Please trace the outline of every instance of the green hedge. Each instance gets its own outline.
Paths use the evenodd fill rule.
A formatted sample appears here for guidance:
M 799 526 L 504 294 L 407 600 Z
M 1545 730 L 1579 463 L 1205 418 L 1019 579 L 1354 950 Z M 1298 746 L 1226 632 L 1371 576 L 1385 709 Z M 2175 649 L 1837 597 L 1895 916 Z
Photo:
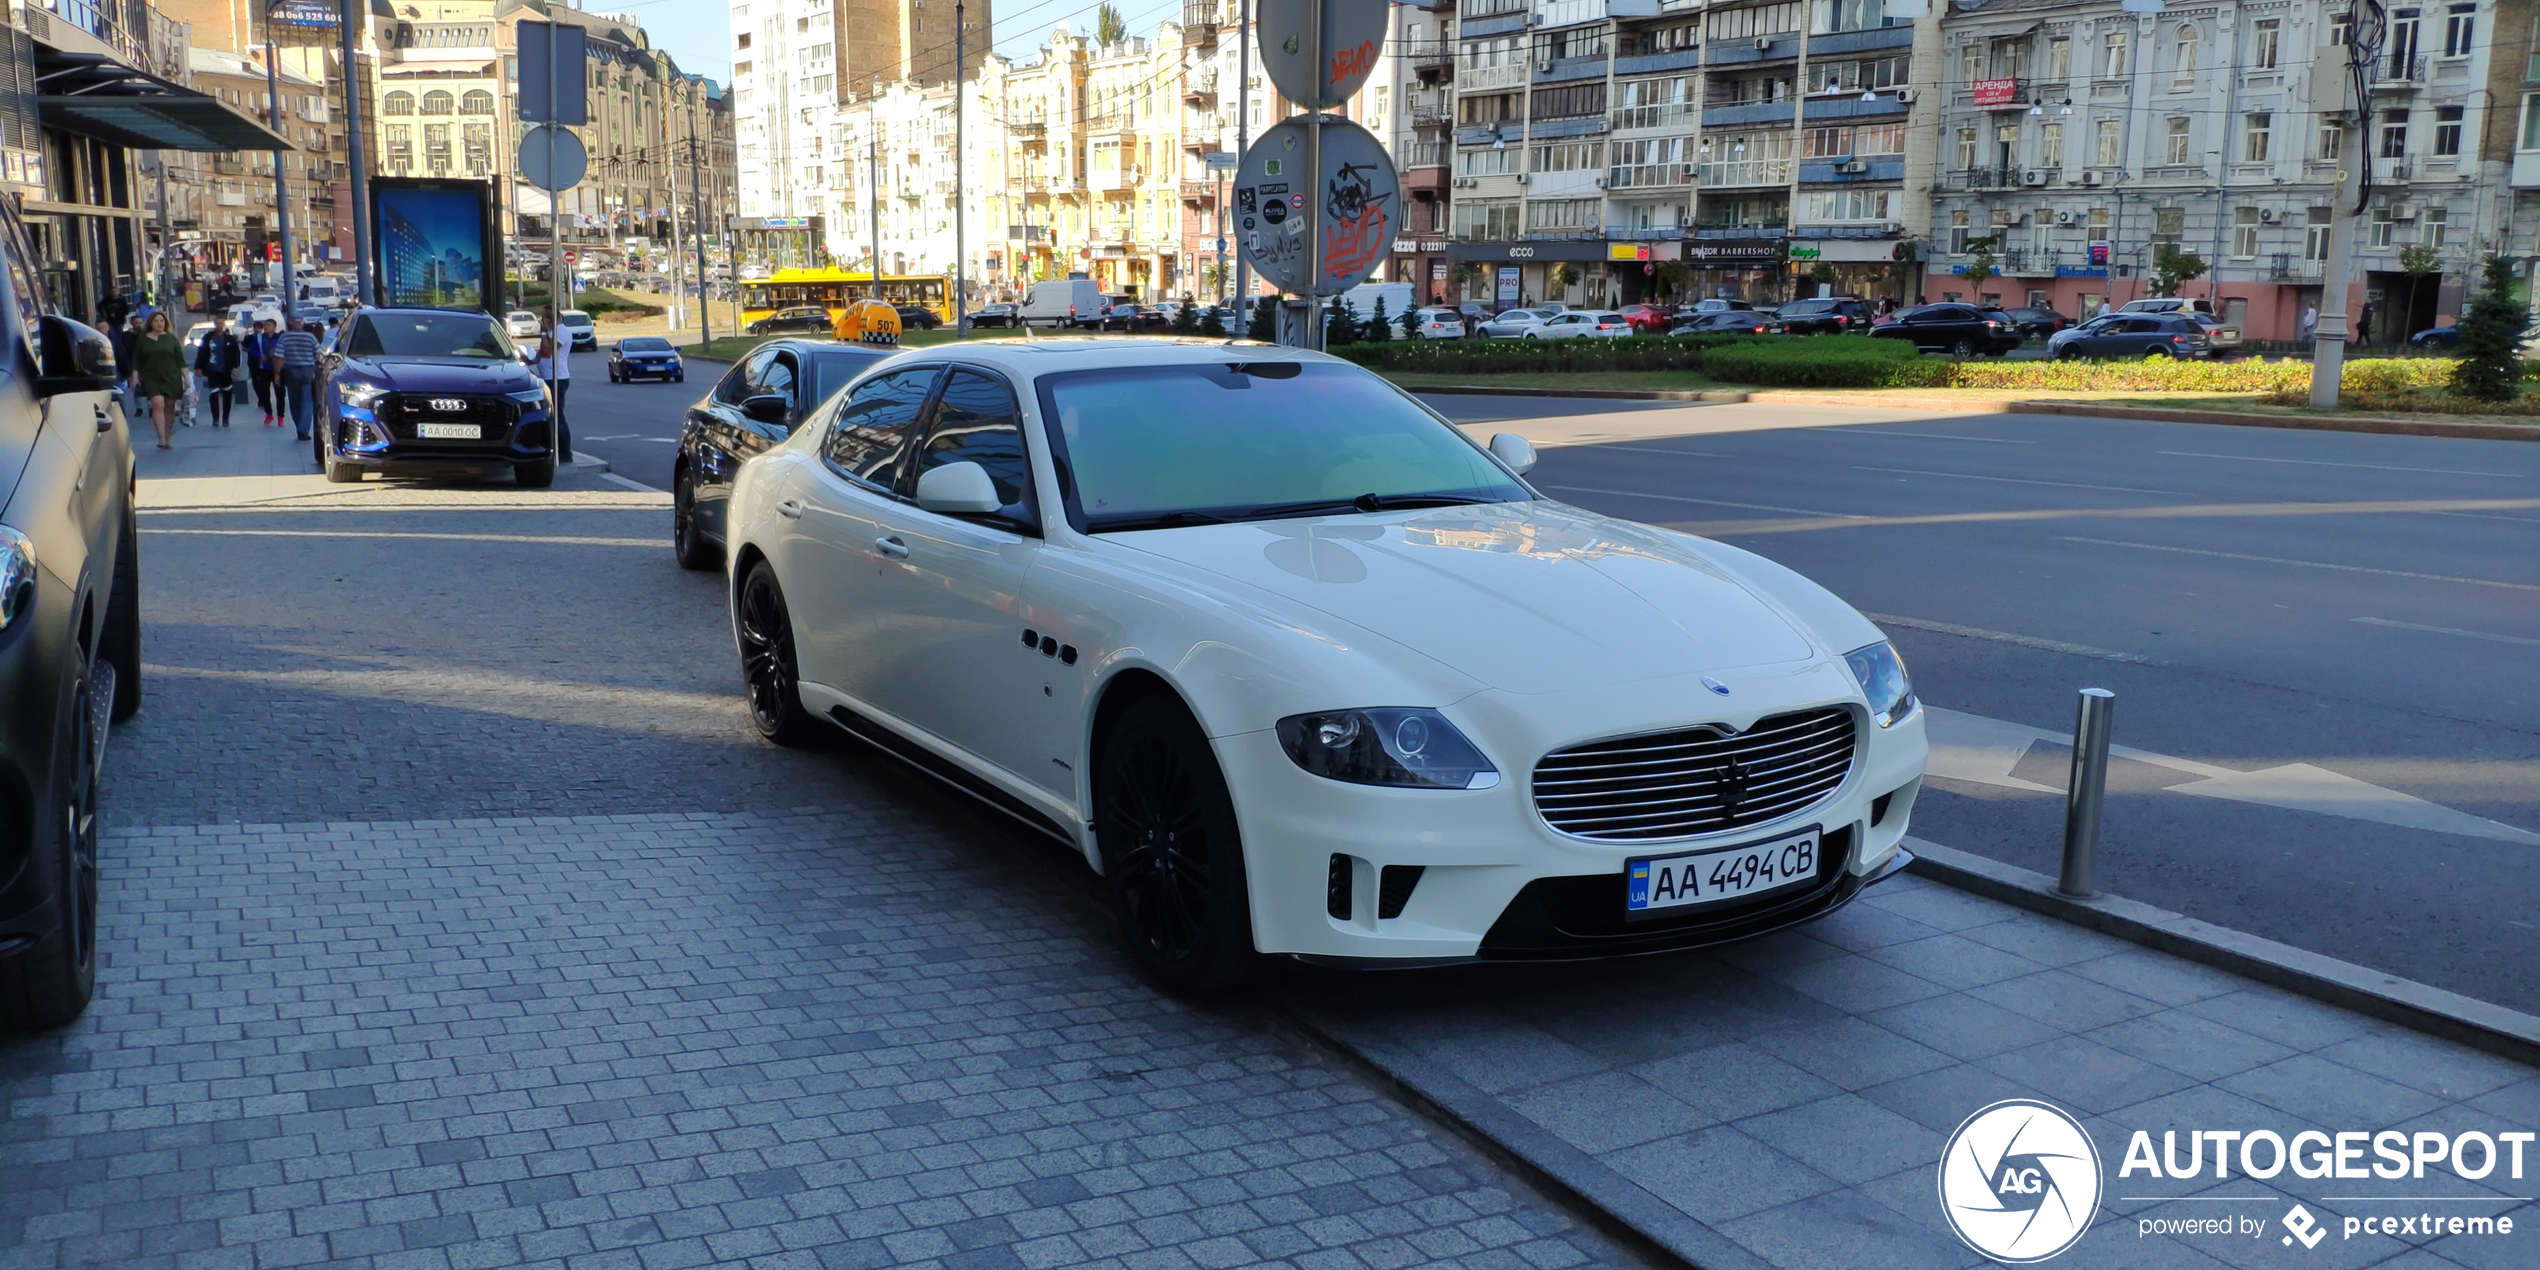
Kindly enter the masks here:
M 1332 348 L 1330 353 L 1374 370 L 1418 373 L 1483 375 L 1615 371 L 1703 370 L 1705 351 L 1732 343 L 1756 341 L 1757 336 L 1710 336 L 1543 340 L 1499 339 L 1394 341 L 1378 344 L 1359 343 Z
M 1910 342 L 1855 336 L 1827 336 L 1804 339 L 1764 339 L 1711 351 L 1705 373 L 1722 382 L 1798 388 L 1938 387 L 1938 373 L 1958 363 L 1924 359 Z

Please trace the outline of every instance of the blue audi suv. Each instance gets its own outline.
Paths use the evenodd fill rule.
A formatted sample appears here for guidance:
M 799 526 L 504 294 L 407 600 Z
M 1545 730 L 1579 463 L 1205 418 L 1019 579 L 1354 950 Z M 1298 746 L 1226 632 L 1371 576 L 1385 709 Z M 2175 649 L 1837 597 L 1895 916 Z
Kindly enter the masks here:
M 522 487 L 549 487 L 556 473 L 547 388 L 521 360 L 501 321 L 483 312 L 416 308 L 363 308 L 342 324 L 321 357 L 315 459 L 330 482 L 353 483 L 372 470 L 385 475 L 485 474 L 507 468 Z

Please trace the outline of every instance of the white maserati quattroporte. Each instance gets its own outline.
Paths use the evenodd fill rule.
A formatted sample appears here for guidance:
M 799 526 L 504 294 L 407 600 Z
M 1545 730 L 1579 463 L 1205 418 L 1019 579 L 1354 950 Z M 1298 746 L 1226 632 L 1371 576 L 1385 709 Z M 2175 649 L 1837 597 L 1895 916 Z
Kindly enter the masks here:
M 896 754 L 1080 852 L 1103 877 L 1135 955 L 1165 985 L 1191 991 L 1235 982 L 1261 953 L 1357 966 L 1590 957 L 1680 949 L 1750 936 L 1823 915 L 1905 864 L 1901 842 L 1926 760 L 1923 718 L 1902 665 L 1874 625 L 1818 585 L 1747 551 L 1550 502 L 1525 484 L 1533 449 L 1509 433 L 1484 446 L 1379 377 L 1330 357 L 1256 343 L 1110 339 L 966 343 L 880 361 L 737 474 L 730 499 L 728 564 L 735 632 L 755 724 L 774 742 L 797 743 L 833 725 Z

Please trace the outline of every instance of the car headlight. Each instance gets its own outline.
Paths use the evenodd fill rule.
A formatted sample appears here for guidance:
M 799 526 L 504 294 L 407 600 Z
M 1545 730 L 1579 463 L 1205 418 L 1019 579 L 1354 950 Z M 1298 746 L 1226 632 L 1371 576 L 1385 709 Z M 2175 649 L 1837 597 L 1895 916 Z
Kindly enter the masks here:
M 33 542 L 22 533 L 0 524 L 0 631 L 8 628 L 34 603 L 36 582 L 36 556 Z
M 1846 664 L 1865 693 L 1872 716 L 1883 729 L 1912 713 L 1916 702 L 1909 676 L 1899 657 L 1890 644 L 1881 642 L 1845 654 Z
M 389 390 L 383 385 L 361 382 L 338 384 L 339 396 L 344 405 L 360 408 L 366 408 L 376 403 Z
M 505 394 L 511 400 L 533 406 L 544 405 L 548 399 L 546 390 L 541 386 L 530 389 L 510 392 Z
M 1309 773 L 1345 782 L 1384 786 L 1445 789 L 1489 789 L 1499 782 L 1499 773 L 1471 742 L 1436 710 L 1421 708 L 1373 708 L 1312 713 L 1281 719 L 1276 727 L 1280 742 L 1292 760 Z

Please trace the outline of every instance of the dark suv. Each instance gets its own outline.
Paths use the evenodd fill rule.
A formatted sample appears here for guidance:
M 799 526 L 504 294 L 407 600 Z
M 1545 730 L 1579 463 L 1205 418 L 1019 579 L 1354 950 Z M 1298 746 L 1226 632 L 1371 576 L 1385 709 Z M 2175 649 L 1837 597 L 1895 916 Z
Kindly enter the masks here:
M 0 472 L 0 1031 L 49 1030 L 81 1015 L 94 991 L 98 940 L 98 778 L 109 722 L 128 718 L 141 706 L 140 606 L 131 433 L 112 392 L 118 370 L 107 336 L 53 312 L 12 200 L 0 200 Z
M 834 325 L 833 317 L 827 308 L 815 305 L 789 307 L 747 324 L 743 333 L 750 335 L 797 333 L 825 335 L 832 333 Z
M 1910 340 L 1919 350 L 1953 353 L 1960 356 L 1992 355 L 1998 356 L 2018 347 L 2022 340 L 2014 325 L 2004 320 L 1998 311 L 1988 312 L 1963 303 L 1941 303 L 1898 309 L 1890 320 L 1876 325 L 1871 332 L 1872 337 Z
M 1781 331 L 1790 335 L 1859 333 L 1870 329 L 1872 315 L 1866 303 L 1858 297 L 1838 296 L 1796 300 L 1780 306 L 1776 317 Z
M 2177 313 L 2120 313 L 2101 318 L 2057 340 L 2054 356 L 2063 361 L 2090 358 L 2202 358 L 2211 356 L 2213 351 L 2206 327 L 2190 315 Z
M 556 474 L 546 387 L 520 359 L 502 324 L 486 313 L 443 309 L 365 308 L 346 321 L 320 359 L 319 428 L 313 438 L 314 458 L 331 482 L 359 482 L 367 471 L 416 475 L 508 469 L 523 487 L 548 487 Z

